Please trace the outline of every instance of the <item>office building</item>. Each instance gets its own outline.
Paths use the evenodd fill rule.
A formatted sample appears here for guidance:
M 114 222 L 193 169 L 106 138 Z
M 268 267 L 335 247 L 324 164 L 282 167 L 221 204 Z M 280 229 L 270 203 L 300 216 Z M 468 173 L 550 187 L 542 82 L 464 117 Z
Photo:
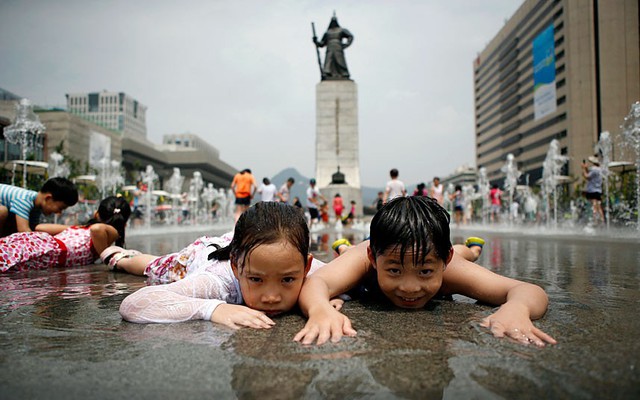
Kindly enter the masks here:
M 563 174 L 579 177 L 581 161 L 593 154 L 601 132 L 609 131 L 615 140 L 620 134 L 620 126 L 632 103 L 640 99 L 639 13 L 637 0 L 526 0 L 478 56 L 474 63 L 476 156 L 477 167 L 486 167 L 488 177 L 492 183 L 501 183 L 505 177 L 501 169 L 509 153 L 514 155 L 518 169 L 522 172 L 521 183 L 528 179 L 532 184 L 542 176 L 542 166 L 552 138 L 559 140 L 562 153 L 570 158 Z
M 80 115 L 84 118 L 110 130 L 121 132 L 124 137 L 143 139 L 147 136 L 146 121 L 146 107 L 125 93 L 121 92 L 117 92 L 101 91 L 103 92 L 81 93 L 76 93 L 66 94 L 67 102 L 67 108 L 70 113 Z

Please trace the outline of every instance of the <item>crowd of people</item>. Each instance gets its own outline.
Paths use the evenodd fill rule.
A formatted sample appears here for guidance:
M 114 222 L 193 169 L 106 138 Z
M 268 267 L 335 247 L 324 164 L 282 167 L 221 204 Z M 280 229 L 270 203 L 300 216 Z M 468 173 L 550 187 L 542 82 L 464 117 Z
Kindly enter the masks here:
M 441 206 L 443 191 L 436 177 L 429 192 L 423 186 L 415 196 L 408 196 L 397 170 L 392 170 L 385 191 L 379 194 L 378 211 L 371 222 L 370 237 L 354 247 L 344 240 L 336 248 L 338 256 L 327 264 L 316 260 L 309 251 L 311 226 L 325 215 L 328 203 L 311 178 L 306 193 L 310 220 L 306 218 L 299 200 L 290 198 L 290 190 L 295 181 L 291 177 L 279 189 L 267 178 L 258 188 L 249 168 L 234 176 L 231 187 L 236 195 L 236 221 L 233 231 L 219 237 L 203 236 L 181 250 L 171 254 L 153 255 L 126 248 L 125 229 L 137 206 L 120 196 L 105 197 L 90 220 L 78 227 L 39 222 L 41 215 L 56 214 L 78 202 L 78 193 L 73 183 L 64 178 L 49 179 L 38 192 L 0 184 L 0 271 L 8 273 L 14 270 L 85 266 L 100 261 L 115 271 L 148 277 L 153 284 L 131 294 L 121 303 L 120 312 L 124 320 L 139 323 L 165 323 L 202 319 L 235 328 L 243 327 L 267 329 L 275 324 L 274 318 L 298 305 L 309 320 L 293 339 L 303 344 L 320 343 L 356 334 L 348 317 L 340 311 L 345 300 L 360 293 L 401 308 L 423 308 L 432 298 L 447 298 L 454 294 L 462 294 L 499 307 L 481 323 L 496 337 L 509 337 L 524 344 L 543 345 L 556 343 L 553 338 L 534 326 L 532 321 L 544 316 L 548 301 L 545 292 L 538 286 L 501 276 L 475 264 L 482 251 L 483 239 L 471 238 L 464 244 L 452 246 L 450 239 L 450 213 Z M 339 193 L 331 201 L 337 222 L 353 219 L 356 211 L 353 200 L 348 213 Z M 262 201 L 251 206 L 251 200 L 258 192 Z
M 475 185 L 449 184 L 448 188 L 444 187 L 439 177 L 434 177 L 432 182 L 428 185 L 424 183 L 418 183 L 410 196 L 420 196 L 433 198 L 451 214 L 453 223 L 457 225 L 463 225 L 475 221 L 485 221 L 491 223 L 498 223 L 507 221 L 541 223 L 549 216 L 549 211 L 543 208 L 548 205 L 541 204 L 540 195 L 535 195 L 528 186 L 524 191 L 513 191 L 510 198 L 507 198 L 507 191 L 502 189 L 496 182 L 487 188 L 486 195 Z M 605 219 L 602 203 L 603 193 L 603 174 L 598 156 L 594 155 L 587 158 L 581 165 L 584 188 L 582 192 L 585 200 L 590 205 L 584 212 L 589 223 L 595 226 L 603 224 Z M 404 183 L 399 178 L 399 171 L 394 168 L 389 171 L 390 178 L 385 187 L 385 191 L 380 191 L 373 205 L 377 212 L 385 203 L 397 197 L 403 197 L 409 195 Z

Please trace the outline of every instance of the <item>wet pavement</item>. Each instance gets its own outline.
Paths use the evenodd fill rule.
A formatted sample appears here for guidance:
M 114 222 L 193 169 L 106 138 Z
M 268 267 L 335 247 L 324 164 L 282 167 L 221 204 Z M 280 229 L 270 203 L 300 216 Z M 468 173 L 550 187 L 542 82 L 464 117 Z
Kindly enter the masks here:
M 305 347 L 291 341 L 294 335 L 304 324 L 304 319 L 295 313 L 276 318 L 276 327 L 266 331 L 244 330 L 234 331 L 203 321 L 172 324 L 139 325 L 122 321 L 117 308 L 124 297 L 146 284 L 144 278 L 108 271 L 104 264 L 80 268 L 4 273 L 0 278 L 0 399 L 118 399 L 213 398 L 217 399 L 360 398 L 506 398 L 638 398 L 640 394 L 640 318 L 640 238 L 619 240 L 577 236 L 528 236 L 523 234 L 482 232 L 487 242 L 479 263 L 499 273 L 541 285 L 550 294 L 550 310 L 536 325 L 556 338 L 560 344 L 540 349 L 494 338 L 477 324 L 493 309 L 459 296 L 453 301 L 434 302 L 427 310 L 413 311 L 394 309 L 381 305 L 348 302 L 344 309 L 360 334 L 336 344 Z M 155 254 L 178 250 L 200 234 L 183 232 L 151 235 L 129 235 L 128 246 Z M 314 234 L 312 248 L 318 259 L 331 259 L 330 246 L 337 233 L 323 232 Z M 344 231 L 355 243 L 363 238 L 362 232 Z M 454 231 L 454 242 L 460 242 L 469 232 Z

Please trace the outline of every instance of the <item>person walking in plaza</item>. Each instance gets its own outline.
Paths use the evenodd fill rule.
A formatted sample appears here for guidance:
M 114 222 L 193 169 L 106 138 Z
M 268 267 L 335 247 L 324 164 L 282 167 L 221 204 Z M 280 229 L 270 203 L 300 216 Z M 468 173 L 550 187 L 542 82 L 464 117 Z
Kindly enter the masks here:
M 78 200 L 78 192 L 76 187 L 70 180 L 60 177 L 55 177 L 46 181 L 38 192 L 10 185 L 0 184 L 0 238 L 16 232 L 31 232 L 39 224 L 41 215 L 59 214 L 67 208 L 76 204 Z
M 380 210 L 383 207 L 384 203 L 384 192 L 380 191 L 377 193 L 377 197 L 376 200 L 374 200 L 373 204 L 376 210 L 376 212 Z
M 293 177 L 289 177 L 285 183 L 281 186 L 277 193 L 277 196 L 280 202 L 289 204 L 290 195 L 290 192 L 291 188 L 295 182 L 295 180 Z
M 342 213 L 344 210 L 344 205 L 343 200 L 340 194 L 336 193 L 333 200 L 333 208 L 336 219 L 336 222 L 341 221 L 342 221 Z
M 265 177 L 262 184 L 258 190 L 261 195 L 261 201 L 265 202 L 270 201 L 275 201 L 277 188 L 269 179 L 270 178 Z
M 453 204 L 454 210 L 454 221 L 458 226 L 466 222 L 464 216 L 464 199 L 461 185 L 456 185 L 454 193 L 450 194 L 450 199 Z
M 319 221 L 319 210 L 320 200 L 327 202 L 326 198 L 321 194 L 319 190 L 316 186 L 316 181 L 313 177 L 309 182 L 309 186 L 306 192 L 307 200 L 307 206 L 310 216 L 309 227 L 312 228 L 315 222 Z
M 491 189 L 489 193 L 490 202 L 491 206 L 490 213 L 490 222 L 499 222 L 499 218 L 501 210 L 501 200 L 502 192 L 497 184 L 493 184 Z
M 428 194 L 425 183 L 421 183 L 419 184 L 418 184 L 412 195 L 415 196 L 427 196 Z
M 589 164 L 583 160 L 582 166 L 583 172 L 583 176 L 586 180 L 585 197 L 592 204 L 593 222 L 596 225 L 604 222 L 604 215 L 602 207 L 602 172 L 598 158 L 594 156 L 590 156 L 588 159 Z
M 147 190 L 141 180 L 136 182 L 136 188 L 132 192 L 133 197 L 130 205 L 132 208 L 132 213 L 131 224 L 135 227 L 141 227 L 144 223 L 144 215 L 143 211 L 144 207 L 141 200 L 145 194 Z M 144 211 L 148 212 L 147 210 Z
M 256 181 L 252 174 L 250 169 L 247 168 L 236 174 L 233 179 L 231 186 L 232 191 L 234 192 L 236 209 L 234 217 L 236 222 L 241 214 L 248 209 L 257 188 Z
M 440 178 L 438 177 L 434 177 L 432 186 L 431 186 L 429 195 L 433 198 L 438 202 L 438 204 L 442 206 L 444 203 L 444 187 L 442 183 L 440 182 Z
M 383 202 L 385 204 L 389 201 L 397 197 L 402 197 L 406 196 L 406 189 L 404 183 L 398 179 L 399 174 L 398 170 L 394 168 L 390 170 L 390 177 L 391 179 L 387 182 Z

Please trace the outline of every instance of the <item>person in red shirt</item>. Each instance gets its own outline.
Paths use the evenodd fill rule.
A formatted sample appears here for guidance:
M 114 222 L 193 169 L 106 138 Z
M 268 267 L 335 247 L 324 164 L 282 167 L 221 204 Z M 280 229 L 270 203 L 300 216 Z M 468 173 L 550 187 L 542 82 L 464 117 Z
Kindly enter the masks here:
M 343 199 L 339 193 L 338 193 L 334 196 L 333 203 L 333 209 L 336 217 L 336 221 L 341 221 L 342 217 L 342 213 L 344 209 Z

